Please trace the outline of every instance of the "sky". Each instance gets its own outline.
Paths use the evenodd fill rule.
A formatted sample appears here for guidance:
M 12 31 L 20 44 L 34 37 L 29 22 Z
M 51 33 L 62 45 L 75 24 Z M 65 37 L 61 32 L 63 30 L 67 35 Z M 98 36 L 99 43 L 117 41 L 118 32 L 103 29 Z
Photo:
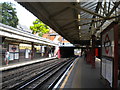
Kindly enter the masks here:
M 33 22 L 34 21 L 38 18 L 36 17 L 22 6 L 15 1 L 13 0 L 0 0 L 0 3 L 5 2 L 9 2 L 13 3 L 15 8 L 16 8 L 18 19 L 19 17 L 19 22 L 22 26 L 23 25 L 27 26 L 28 30 L 30 26 L 34 24 L 32 24 Z

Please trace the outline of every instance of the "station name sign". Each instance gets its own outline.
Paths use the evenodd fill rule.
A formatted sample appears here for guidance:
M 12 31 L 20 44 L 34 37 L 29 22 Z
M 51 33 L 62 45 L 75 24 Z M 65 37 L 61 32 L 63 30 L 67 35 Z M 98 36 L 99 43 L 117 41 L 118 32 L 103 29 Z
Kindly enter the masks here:
M 102 60 L 101 65 L 101 77 L 108 83 L 109 83 L 108 85 L 112 86 L 110 87 L 115 87 L 116 89 L 117 85 L 118 81 L 117 82 L 118 72 L 118 60 L 117 56 L 118 58 L 118 52 L 117 54 L 118 46 L 117 48 L 118 42 L 118 32 L 117 34 L 118 30 L 118 24 L 117 24 L 114 22 L 112 23 L 104 30 L 103 31 L 101 34 L 101 38 L 102 42 L 101 44 L 102 48 L 101 56 L 102 54 L 101 58 L 101 62 Z
M 110 30 L 102 35 L 102 54 L 103 56 L 114 57 L 114 32 L 112 28 L 111 30 Z

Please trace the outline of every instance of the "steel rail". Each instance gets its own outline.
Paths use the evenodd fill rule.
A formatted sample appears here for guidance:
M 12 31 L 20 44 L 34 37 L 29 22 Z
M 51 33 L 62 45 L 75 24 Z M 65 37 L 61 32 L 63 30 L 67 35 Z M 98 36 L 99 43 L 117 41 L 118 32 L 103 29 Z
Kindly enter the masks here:
M 58 64 L 47 69 L 34 77 L 29 79 L 30 80 L 26 80 L 26 81 L 19 84 L 9 89 L 15 89 L 20 90 L 28 86 L 40 78 L 49 73 L 54 69 L 58 67 L 64 63 L 62 62 Z M 65 60 L 64 62 L 66 62 Z
M 70 60 L 58 68 L 58 70 L 57 70 L 48 77 L 42 82 L 35 86 L 32 90 L 36 90 L 40 89 L 40 87 L 44 85 L 48 80 L 58 72 L 67 65 L 67 67 L 72 63 L 72 59 Z M 59 77 L 63 75 L 62 74 L 59 76 L 54 80 L 53 81 L 51 85 L 52 86 L 48 86 L 47 89 L 49 89 L 53 87 L 57 81 L 58 80 L 61 78 Z M 67 70 L 65 69 L 63 72 L 65 72 Z
M 21 79 L 19 78 L 24 78 L 25 76 L 30 74 L 31 76 L 31 74 L 37 72 L 35 71 L 39 71 L 39 73 L 43 71 L 44 70 L 48 67 L 51 67 L 58 63 L 58 61 L 50 60 L 45 60 L 47 61 L 38 62 L 40 63 L 35 63 L 35 64 L 31 66 L 31 64 L 29 65 L 22 66 L 22 69 L 21 67 L 17 67 L 16 69 L 16 67 L 12 69 L 8 70 L 5 72 L 2 72 L 3 75 L 6 75 L 5 77 L 0 77 L 3 78 L 2 83 L 0 84 L 2 87 L 3 90 L 6 86 L 6 84 L 8 88 L 9 86 L 7 85 L 11 82 L 13 82 L 17 80 L 17 81 Z M 44 67 L 43 65 L 40 69 L 40 66 L 39 69 L 37 64 L 42 64 L 42 63 L 46 65 Z M 52 62 L 54 61 L 54 63 L 49 63 L 49 62 L 53 61 Z M 9 74 L 7 76 L 7 72 L 8 71 Z M 32 68 L 32 72 L 30 71 Z M 42 71 L 40 71 L 41 69 Z M 47 64 L 48 63 L 50 64 Z

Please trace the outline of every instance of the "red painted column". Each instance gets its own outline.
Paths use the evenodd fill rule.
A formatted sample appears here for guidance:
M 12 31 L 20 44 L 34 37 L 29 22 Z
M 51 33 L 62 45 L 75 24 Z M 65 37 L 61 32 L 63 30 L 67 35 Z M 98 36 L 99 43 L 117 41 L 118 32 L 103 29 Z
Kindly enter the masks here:
M 90 50 L 89 57 L 90 55 L 89 59 L 90 57 L 89 61 L 90 59 L 90 64 L 92 64 L 92 58 L 93 58 L 92 54 L 92 50 Z
M 98 56 L 98 48 L 96 48 L 95 51 L 95 56 Z
M 60 49 L 59 47 L 58 53 L 58 57 L 60 60 L 61 56 L 60 53 Z
M 87 48 L 86 54 L 87 52 L 86 59 L 87 64 L 89 61 L 89 52 Z
M 96 39 L 95 35 L 92 35 L 92 50 L 91 55 L 92 53 L 91 57 L 92 55 L 92 68 L 95 68 L 95 39 Z

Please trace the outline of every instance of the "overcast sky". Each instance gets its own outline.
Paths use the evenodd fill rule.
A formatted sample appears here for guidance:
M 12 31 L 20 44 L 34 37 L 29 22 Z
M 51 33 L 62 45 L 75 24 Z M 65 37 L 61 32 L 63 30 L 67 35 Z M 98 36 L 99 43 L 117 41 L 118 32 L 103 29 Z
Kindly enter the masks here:
M 10 2 L 16 5 L 13 6 L 16 8 L 18 19 L 19 17 L 19 22 L 21 25 L 25 25 L 26 26 L 29 28 L 29 26 L 33 25 L 32 22 L 36 20 L 36 17 L 31 13 L 19 4 L 15 1 L 13 0 L 0 0 L 0 2 Z

